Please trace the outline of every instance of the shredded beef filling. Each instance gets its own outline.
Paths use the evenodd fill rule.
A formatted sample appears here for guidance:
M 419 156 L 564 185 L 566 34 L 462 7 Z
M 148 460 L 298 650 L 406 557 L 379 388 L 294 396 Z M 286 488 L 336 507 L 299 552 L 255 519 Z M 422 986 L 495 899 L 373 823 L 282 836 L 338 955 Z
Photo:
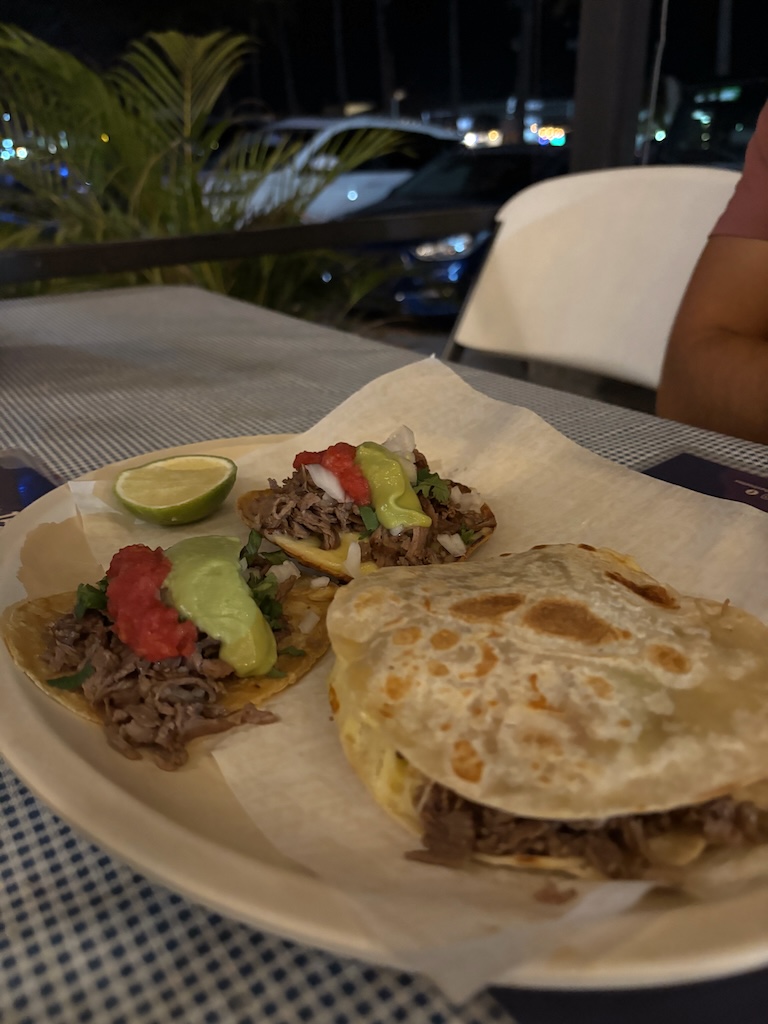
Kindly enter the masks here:
M 424 849 L 408 854 L 410 858 L 451 866 L 463 864 L 475 853 L 498 856 L 519 855 L 563 858 L 580 857 L 608 878 L 621 879 L 640 878 L 653 864 L 647 840 L 673 832 L 684 832 L 703 837 L 709 847 L 726 847 L 768 842 L 768 812 L 759 809 L 753 803 L 726 797 L 666 812 L 616 817 L 600 821 L 549 821 L 520 817 L 469 801 L 442 785 L 431 784 L 422 796 L 421 815 Z
M 339 546 L 341 533 L 350 532 L 364 533 L 366 529 L 357 505 L 351 502 L 341 503 L 331 498 L 315 484 L 303 465 L 279 485 L 273 478 L 269 480 L 270 492 L 252 501 L 244 516 L 248 525 L 264 533 L 281 533 L 297 539 L 319 537 L 322 550 L 329 550 Z M 472 531 L 475 536 L 482 536 L 496 526 L 495 517 L 480 510 L 463 509 L 452 500 L 444 503 L 420 494 L 421 509 L 432 519 L 431 527 L 416 527 L 396 536 L 381 526 L 360 542 L 362 561 L 374 561 L 377 567 L 453 562 L 456 558 L 435 539 L 440 534 L 458 535 L 463 529 Z M 429 468 L 422 454 L 416 452 L 416 468 Z M 470 488 L 447 480 L 451 487 L 458 486 L 462 493 L 468 493 Z
M 103 720 L 109 743 L 127 757 L 137 760 L 143 747 L 161 768 L 172 770 L 184 764 L 188 758 L 186 744 L 198 736 L 220 732 L 240 724 L 267 724 L 277 720 L 273 713 L 248 704 L 234 712 L 218 703 L 227 679 L 235 678 L 231 666 L 219 658 L 219 642 L 202 634 L 192 655 L 151 663 L 141 658 L 118 638 L 104 615 L 91 609 L 78 621 L 73 614 L 66 615 L 52 625 L 48 662 L 54 674 L 74 673 L 89 663 L 94 670 L 82 685 L 82 694 Z

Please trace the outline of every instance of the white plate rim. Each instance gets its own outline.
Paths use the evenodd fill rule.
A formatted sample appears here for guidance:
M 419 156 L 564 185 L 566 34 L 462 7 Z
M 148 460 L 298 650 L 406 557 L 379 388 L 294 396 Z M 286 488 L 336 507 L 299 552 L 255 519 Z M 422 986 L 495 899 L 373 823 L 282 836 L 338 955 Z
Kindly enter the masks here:
M 44 722 L 35 706 L 34 692 L 2 644 L 0 650 L 0 753 L 26 785 L 63 820 L 145 876 L 194 901 L 258 929 L 335 954 L 401 969 L 408 969 L 407 957 L 377 946 L 362 929 L 352 930 L 337 918 L 339 894 L 331 892 L 326 882 L 261 862 L 254 868 L 254 859 L 218 845 L 191 829 L 172 821 L 96 773 Z M 701 952 L 656 958 L 650 956 L 609 963 L 571 964 L 550 957 L 523 963 L 507 974 L 503 983 L 525 988 L 590 990 L 653 987 L 717 979 L 768 965 L 768 928 L 764 941 L 730 944 L 702 956 Z M 105 471 L 172 454 L 213 451 L 218 447 L 275 443 L 292 435 L 261 435 L 253 437 L 226 438 L 167 448 L 116 462 L 79 478 L 86 480 Z M 67 485 L 45 494 L 0 530 L 0 566 L 5 563 L 12 545 L 24 538 L 27 529 L 58 502 Z M 120 817 L 126 827 L 109 833 L 99 825 L 118 794 L 123 802 Z M 187 855 L 184 878 L 178 875 L 178 862 L 169 863 L 168 850 L 183 840 Z M 257 899 L 243 900 L 243 884 L 257 879 L 264 883 Z M 304 911 L 289 910 L 282 896 L 287 883 L 298 897 Z M 46 758 L 34 757 L 42 727 L 46 744 Z M 88 786 L 72 785 L 81 775 Z

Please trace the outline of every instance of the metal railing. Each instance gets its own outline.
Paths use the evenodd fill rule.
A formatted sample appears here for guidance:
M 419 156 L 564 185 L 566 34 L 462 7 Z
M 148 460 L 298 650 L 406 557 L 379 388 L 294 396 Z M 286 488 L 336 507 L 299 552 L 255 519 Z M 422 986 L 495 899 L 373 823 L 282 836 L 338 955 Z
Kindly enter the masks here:
M 166 266 L 233 260 L 266 255 L 279 255 L 319 249 L 354 250 L 376 245 L 403 244 L 465 232 L 472 233 L 494 227 L 495 209 L 487 206 L 471 206 L 447 211 L 365 217 L 307 225 L 259 226 L 237 231 L 113 242 L 38 246 L 0 251 L 0 286 L 54 279 L 128 272 Z

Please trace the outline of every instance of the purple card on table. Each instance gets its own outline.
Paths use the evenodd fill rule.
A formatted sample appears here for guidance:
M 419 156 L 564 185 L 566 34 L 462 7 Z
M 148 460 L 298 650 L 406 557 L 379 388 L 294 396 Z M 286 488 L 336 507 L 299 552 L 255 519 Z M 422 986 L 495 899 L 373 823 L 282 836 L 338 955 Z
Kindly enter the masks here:
M 0 450 L 0 527 L 38 498 L 54 488 L 61 482 L 31 454 L 15 449 L 13 450 Z
M 646 475 L 668 482 L 676 484 L 701 493 L 746 503 L 768 512 L 768 476 L 761 476 L 717 463 L 685 452 L 644 471 Z

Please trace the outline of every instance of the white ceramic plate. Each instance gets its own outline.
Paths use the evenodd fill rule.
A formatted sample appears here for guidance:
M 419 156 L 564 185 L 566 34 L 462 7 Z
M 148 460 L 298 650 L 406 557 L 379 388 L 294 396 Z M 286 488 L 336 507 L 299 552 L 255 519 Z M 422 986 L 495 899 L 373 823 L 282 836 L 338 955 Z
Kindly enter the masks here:
M 99 730 L 67 712 L 26 680 L 0 643 L 0 751 L 30 788 L 64 820 L 140 871 L 197 902 L 256 927 L 339 954 L 404 968 L 408 965 L 372 944 L 341 895 L 275 850 L 241 809 L 210 757 L 202 757 L 176 773 L 163 773 L 147 761 L 131 762 L 110 749 Z M 753 969 L 768 963 L 768 886 L 762 892 L 712 905 L 682 906 L 657 898 L 620 918 L 589 926 L 588 957 L 580 949 L 586 931 L 563 935 L 563 945 L 554 955 L 521 963 L 504 980 L 519 985 L 546 988 L 606 988 L 660 985 L 711 978 Z M 71 512 L 65 487 L 48 494 L 0 530 L 0 610 L 25 595 L 17 578 L 20 564 L 29 562 L 41 537 L 51 541 Z M 259 438 L 193 445 L 171 451 L 218 451 L 256 444 Z M 56 579 L 56 564 L 47 567 L 53 593 L 72 588 L 77 581 Z

